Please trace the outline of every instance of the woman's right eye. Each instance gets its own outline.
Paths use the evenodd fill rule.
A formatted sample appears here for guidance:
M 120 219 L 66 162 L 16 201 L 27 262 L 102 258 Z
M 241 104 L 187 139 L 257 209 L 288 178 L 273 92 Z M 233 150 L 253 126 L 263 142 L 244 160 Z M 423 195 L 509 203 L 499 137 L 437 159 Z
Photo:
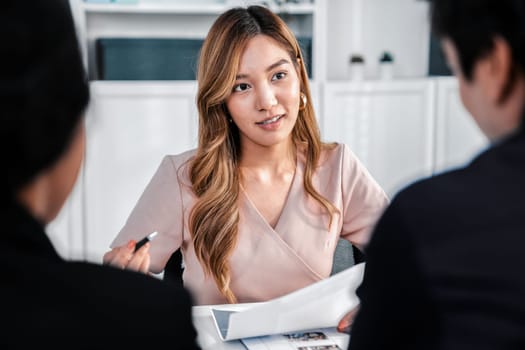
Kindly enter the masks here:
M 249 87 L 249 85 L 245 83 L 242 83 L 238 84 L 233 87 L 233 91 L 236 92 L 241 92 L 247 90 Z

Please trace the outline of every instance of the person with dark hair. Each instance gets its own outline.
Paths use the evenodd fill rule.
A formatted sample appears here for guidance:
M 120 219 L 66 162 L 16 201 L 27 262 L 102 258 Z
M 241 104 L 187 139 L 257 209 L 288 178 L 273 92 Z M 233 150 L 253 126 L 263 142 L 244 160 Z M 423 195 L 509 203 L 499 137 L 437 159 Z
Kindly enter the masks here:
M 2 1 L 0 16 L 0 31 L 2 35 L 0 75 L 0 137 L 3 167 L 0 199 L 2 203 L 0 245 L 0 264 L 5 267 L 0 284 L 2 330 L 0 340 L 0 349 L 23 349 L 37 345 L 41 347 L 104 348 L 116 343 L 123 349 L 137 346 L 135 335 L 148 336 L 148 343 L 165 342 L 168 337 L 172 343 L 185 349 L 198 349 L 191 314 L 192 298 L 186 290 L 146 275 L 91 263 L 66 261 L 57 253 L 45 232 L 45 226 L 56 217 L 74 186 L 83 158 L 85 141 L 83 113 L 89 101 L 89 89 L 80 54 L 69 3 L 65 0 Z M 99 336 L 114 336 L 113 340 L 99 338 Z M 136 255 L 148 253 L 147 246 Z M 79 337 L 72 341 L 69 336 Z
M 396 195 L 376 226 L 367 250 L 367 264 L 363 282 L 357 291 L 361 304 L 352 328 L 349 350 L 368 349 L 525 349 L 525 275 L 521 269 L 525 264 L 525 220 L 525 132 L 522 125 L 525 101 L 525 0 L 434 0 L 431 4 L 432 28 L 441 41 L 448 63 L 458 80 L 461 101 L 492 144 L 468 164 L 420 181 L 405 188 Z

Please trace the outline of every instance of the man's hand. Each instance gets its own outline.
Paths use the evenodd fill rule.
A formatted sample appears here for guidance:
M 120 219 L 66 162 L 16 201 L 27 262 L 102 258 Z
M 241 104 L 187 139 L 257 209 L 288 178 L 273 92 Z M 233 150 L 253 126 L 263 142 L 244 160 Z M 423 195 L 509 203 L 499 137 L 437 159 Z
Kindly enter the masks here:
M 359 305 L 353 309 L 346 314 L 339 322 L 337 328 L 338 332 L 350 334 L 352 324 L 355 317 L 359 309 Z

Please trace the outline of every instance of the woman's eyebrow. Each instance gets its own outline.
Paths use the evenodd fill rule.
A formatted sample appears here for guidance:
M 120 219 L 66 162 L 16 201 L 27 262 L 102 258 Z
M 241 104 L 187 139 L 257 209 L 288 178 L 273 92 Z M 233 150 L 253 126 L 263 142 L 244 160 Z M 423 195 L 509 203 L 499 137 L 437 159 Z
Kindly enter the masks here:
M 279 66 L 290 63 L 288 60 L 283 58 L 272 64 L 265 69 L 266 72 L 268 72 L 274 69 Z M 236 76 L 236 80 L 243 79 L 249 77 L 249 75 L 247 74 L 239 74 L 237 75 Z
M 272 70 L 281 65 L 288 64 L 289 64 L 289 61 L 285 59 L 280 59 L 280 60 L 270 65 L 266 70 L 266 72 L 268 72 Z

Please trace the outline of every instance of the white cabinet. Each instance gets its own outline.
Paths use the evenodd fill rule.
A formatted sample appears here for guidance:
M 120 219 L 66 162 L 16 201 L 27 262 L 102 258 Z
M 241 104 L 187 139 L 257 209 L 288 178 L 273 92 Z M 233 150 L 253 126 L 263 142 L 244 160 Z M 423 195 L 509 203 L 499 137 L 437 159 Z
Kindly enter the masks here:
M 433 130 L 434 120 L 433 102 L 434 94 L 434 86 L 432 81 L 428 79 L 414 80 L 385 82 L 379 81 L 368 81 L 357 83 L 326 83 L 323 96 L 324 106 L 322 125 L 322 132 L 324 140 L 343 142 L 347 144 L 362 161 L 374 177 L 390 196 L 401 187 L 418 177 L 430 175 L 432 171 L 434 138 Z
M 337 141 L 347 143 L 368 168 L 371 173 L 390 196 L 414 180 L 440 172 L 453 166 L 462 166 L 489 144 L 487 140 L 463 106 L 459 98 L 457 80 L 452 77 L 402 80 L 351 82 L 334 82 L 325 84 L 323 95 L 322 135 L 326 141 Z
M 125 222 L 140 195 L 160 163 L 164 155 L 182 152 L 197 146 L 197 121 L 195 102 L 196 84 L 192 82 L 136 82 L 132 84 L 115 82 L 91 82 L 92 104 L 87 115 L 87 143 L 84 173 L 83 199 L 84 229 L 84 247 L 87 259 L 100 262 L 102 255 Z

